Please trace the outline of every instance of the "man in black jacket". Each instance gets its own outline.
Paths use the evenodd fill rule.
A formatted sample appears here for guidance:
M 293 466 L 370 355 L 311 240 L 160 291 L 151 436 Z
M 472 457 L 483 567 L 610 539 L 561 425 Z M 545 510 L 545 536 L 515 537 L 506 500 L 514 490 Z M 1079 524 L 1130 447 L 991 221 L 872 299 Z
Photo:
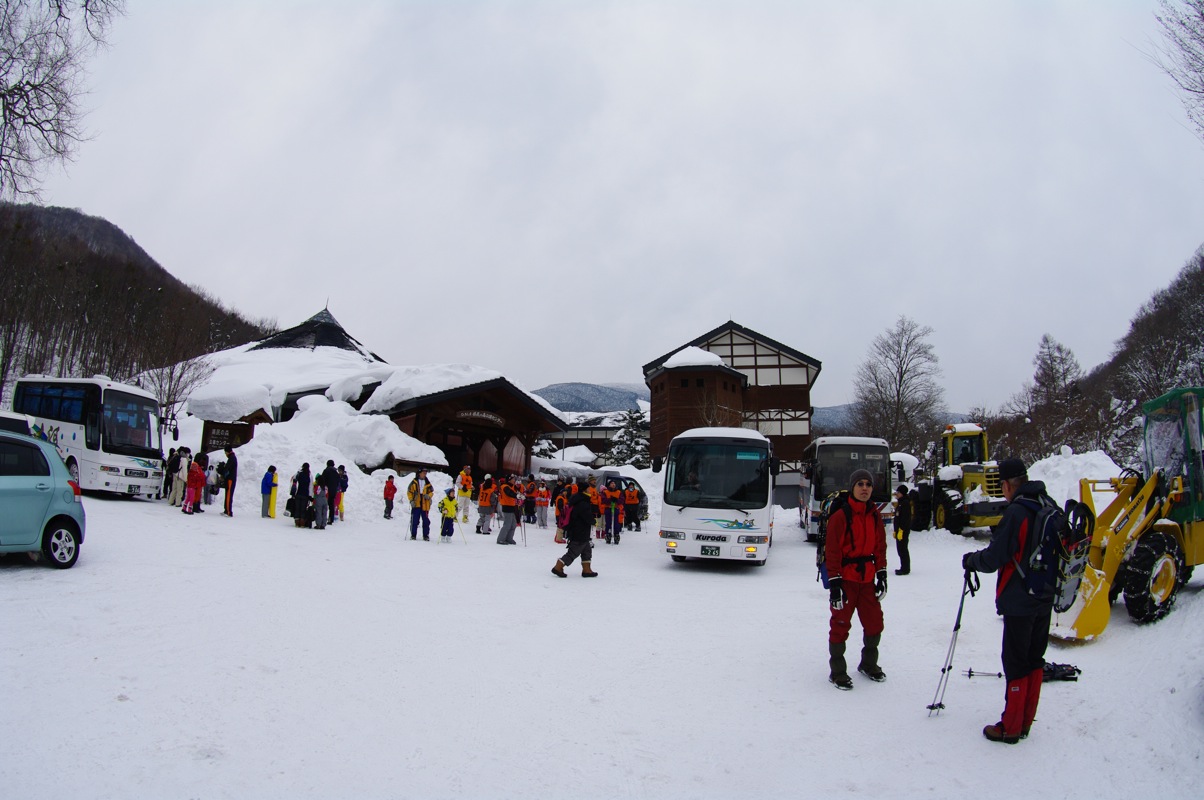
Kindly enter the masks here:
M 225 485 L 226 491 L 223 515 L 232 517 L 233 506 L 232 508 L 233 497 L 237 479 L 238 461 L 236 456 L 232 447 L 227 446 L 224 451 L 226 456 Z
M 563 578 L 567 576 L 563 569 L 572 563 L 579 555 L 582 560 L 582 577 L 595 577 L 599 574 L 591 569 L 592 555 L 591 533 L 595 517 L 593 504 L 583 484 L 577 484 L 577 491 L 570 496 L 567 502 L 570 510 L 568 523 L 565 529 L 568 546 L 566 553 L 551 570 L 554 575 Z
M 911 524 L 911 501 L 907 484 L 900 484 L 896 489 L 896 506 L 893 521 L 894 534 L 900 567 L 894 571 L 896 575 L 908 575 L 910 571 L 910 561 L 908 541 Z
M 1023 499 L 1038 502 L 1046 493 L 1044 482 L 1028 480 L 1025 463 L 1018 459 L 1006 459 L 1000 463 L 999 471 L 1004 496 L 1009 503 L 986 548 L 963 556 L 963 568 L 969 571 L 998 572 L 995 609 L 1003 618 L 1002 664 L 1007 682 L 1005 708 L 999 722 L 983 729 L 984 736 L 990 740 L 1013 744 L 1026 737 L 1034 720 L 1043 678 L 1044 654 L 1048 643 L 1053 597 L 1036 597 L 1030 594 L 1016 566 L 1024 557 L 1029 538 L 1033 533 L 1036 511 L 1016 500 Z
M 328 460 L 327 464 L 320 477 L 321 485 L 325 488 L 329 506 L 327 510 L 327 524 L 333 524 L 337 517 L 336 498 L 338 493 L 341 489 L 341 477 L 336 468 L 333 460 Z

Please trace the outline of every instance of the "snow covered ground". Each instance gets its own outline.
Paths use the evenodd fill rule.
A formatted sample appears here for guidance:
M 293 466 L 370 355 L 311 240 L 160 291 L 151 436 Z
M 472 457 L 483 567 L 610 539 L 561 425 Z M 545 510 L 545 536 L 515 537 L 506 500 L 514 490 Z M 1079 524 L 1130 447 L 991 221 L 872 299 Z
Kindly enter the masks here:
M 779 511 L 773 555 L 766 567 L 669 561 L 656 537 L 659 496 L 644 531 L 595 552 L 597 579 L 555 578 L 548 570 L 561 551 L 548 531 L 526 530 L 526 546 L 501 547 L 471 531 L 449 544 L 408 541 L 403 502 L 393 522 L 381 519 L 383 473 L 354 476 L 346 521 L 322 531 L 295 529 L 287 518 L 259 518 L 258 479 L 266 458 L 280 466 L 283 485 L 301 461 L 339 457 L 332 443 L 276 437 L 246 450 L 233 520 L 212 511 L 188 518 L 163 503 L 87 497 L 88 532 L 77 567 L 59 572 L 13 556 L 0 560 L 0 795 L 9 798 L 480 798 L 992 797 L 1031 793 L 1013 785 L 1020 770 L 1042 785 L 1041 797 L 1185 797 L 1204 773 L 1203 578 L 1190 582 L 1170 617 L 1152 626 L 1135 627 L 1120 608 L 1102 639 L 1084 646 L 1053 645 L 1048 658 L 1082 668 L 1080 682 L 1046 684 L 1033 736 L 1016 746 L 989 743 L 979 733 L 1002 709 L 1003 682 L 993 678 L 966 679 L 963 670 L 997 671 L 1001 626 L 993 612 L 991 575 L 967 609 L 942 714 L 928 716 L 961 594 L 960 555 L 983 542 L 931 531 L 912 536 L 913 575 L 891 578 L 882 650 L 885 684 L 859 679 L 853 692 L 839 692 L 827 683 L 827 595 L 815 581 L 814 546 L 804 543 L 795 512 Z M 1080 476 L 1115 468 L 1097 453 L 1045 461 L 1032 470 L 1064 497 Z

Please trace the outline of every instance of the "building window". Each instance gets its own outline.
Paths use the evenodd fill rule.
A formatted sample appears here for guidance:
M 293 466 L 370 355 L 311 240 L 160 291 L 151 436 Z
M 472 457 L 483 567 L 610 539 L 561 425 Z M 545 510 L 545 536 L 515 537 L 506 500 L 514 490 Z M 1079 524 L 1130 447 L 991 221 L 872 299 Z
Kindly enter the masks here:
M 681 381 L 681 387 L 684 388 L 688 388 L 689 384 L 689 382 L 687 378 L 682 378 Z
M 704 387 L 704 379 L 700 378 L 696 378 L 696 387 L 700 388 Z

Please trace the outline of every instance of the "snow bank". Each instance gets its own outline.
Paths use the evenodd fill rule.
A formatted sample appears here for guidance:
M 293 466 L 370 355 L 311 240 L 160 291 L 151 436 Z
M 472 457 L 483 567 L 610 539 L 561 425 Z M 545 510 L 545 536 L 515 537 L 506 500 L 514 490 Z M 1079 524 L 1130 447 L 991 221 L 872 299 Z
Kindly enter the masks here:
M 1120 476 L 1121 469 L 1101 450 L 1080 454 L 1070 453 L 1049 457 L 1036 462 L 1028 468 L 1029 478 L 1043 481 L 1050 497 L 1062 504 L 1068 499 L 1078 500 L 1080 496 L 1080 479 L 1084 478 L 1101 480 Z M 1093 492 L 1096 510 L 1101 510 L 1115 496 L 1110 492 Z

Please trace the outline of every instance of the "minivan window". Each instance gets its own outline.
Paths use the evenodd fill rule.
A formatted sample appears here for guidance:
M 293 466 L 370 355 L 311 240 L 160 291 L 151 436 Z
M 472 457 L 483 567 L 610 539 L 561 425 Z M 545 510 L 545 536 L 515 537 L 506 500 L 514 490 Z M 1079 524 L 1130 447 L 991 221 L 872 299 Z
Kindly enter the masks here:
M 0 439 L 0 476 L 47 476 L 51 474 L 48 462 L 38 447 Z

